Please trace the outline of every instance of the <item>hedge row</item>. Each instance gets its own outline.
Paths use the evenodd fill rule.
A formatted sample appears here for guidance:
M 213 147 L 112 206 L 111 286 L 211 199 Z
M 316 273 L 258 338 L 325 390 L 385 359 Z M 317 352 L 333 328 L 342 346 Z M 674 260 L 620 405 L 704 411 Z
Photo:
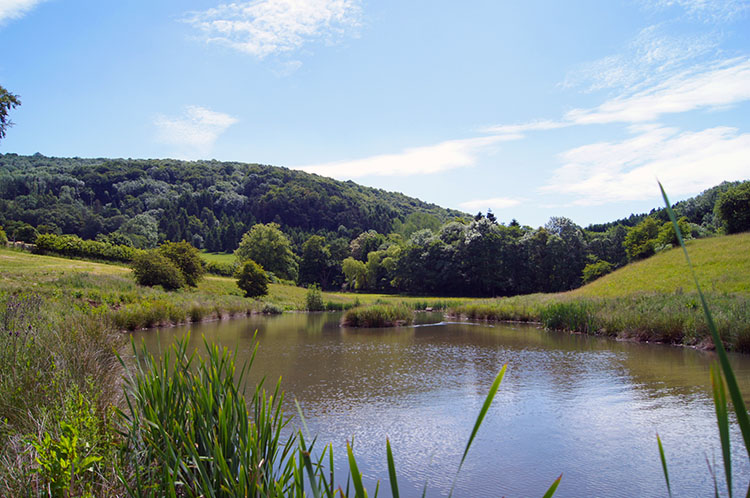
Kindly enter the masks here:
M 124 245 L 115 245 L 104 242 L 92 240 L 84 240 L 77 236 L 71 235 L 42 234 L 37 237 L 36 244 L 36 251 L 40 253 L 53 253 L 69 257 L 77 257 L 130 263 L 142 250 Z

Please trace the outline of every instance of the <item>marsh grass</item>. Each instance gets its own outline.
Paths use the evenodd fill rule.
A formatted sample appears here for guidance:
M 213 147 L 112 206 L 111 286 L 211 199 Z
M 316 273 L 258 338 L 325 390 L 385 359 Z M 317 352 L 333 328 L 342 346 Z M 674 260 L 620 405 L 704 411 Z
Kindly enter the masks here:
M 341 320 L 341 325 L 345 327 L 362 327 L 366 328 L 383 327 L 391 327 L 403 325 L 410 325 L 413 321 L 413 310 L 404 304 L 375 304 L 377 305 L 363 306 L 353 308 L 345 312 Z

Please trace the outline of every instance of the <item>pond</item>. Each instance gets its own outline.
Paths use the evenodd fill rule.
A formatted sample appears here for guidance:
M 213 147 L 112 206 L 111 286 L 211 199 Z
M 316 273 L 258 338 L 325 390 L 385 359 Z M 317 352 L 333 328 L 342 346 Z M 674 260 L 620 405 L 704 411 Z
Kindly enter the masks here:
M 265 374 L 270 389 L 281 376 L 287 414 L 295 415 L 294 399 L 299 401 L 310 431 L 324 443 L 333 442 L 338 475 L 346 474 L 346 441 L 354 439 L 354 451 L 369 490 L 381 479 L 381 496 L 389 496 L 385 441 L 391 440 L 402 496 L 420 496 L 426 483 L 428 496 L 447 496 L 478 413 L 493 380 L 505 363 L 508 371 L 456 481 L 455 497 L 541 496 L 560 474 L 564 475 L 556 496 L 667 496 L 656 440 L 657 432 L 664 444 L 674 496 L 707 496 L 714 493 L 709 461 L 722 489 L 724 474 L 708 371 L 715 354 L 677 347 L 631 343 L 541 330 L 529 325 L 443 322 L 440 314 L 419 314 L 419 326 L 387 329 L 339 329 L 339 313 L 292 314 L 191 324 L 191 341 L 202 351 L 201 336 L 237 351 L 241 361 L 251 353 L 255 331 L 260 346 L 253 370 L 256 379 Z M 736 492 L 750 480 L 750 464 L 735 423 L 732 435 Z M 134 333 L 154 352 L 186 332 L 187 326 Z M 733 354 L 731 359 L 746 398 L 750 392 L 750 357 Z

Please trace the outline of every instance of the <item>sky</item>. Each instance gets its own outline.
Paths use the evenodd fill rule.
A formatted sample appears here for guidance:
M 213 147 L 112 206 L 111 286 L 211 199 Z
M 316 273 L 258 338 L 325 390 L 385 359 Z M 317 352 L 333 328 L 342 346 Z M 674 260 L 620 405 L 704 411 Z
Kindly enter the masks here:
M 674 201 L 691 197 L 721 182 L 750 179 L 750 0 L 511 1 L 269 0 L 240 1 L 178 0 L 107 2 L 95 0 L 0 0 L 0 86 L 19 96 L 23 104 L 9 113 L 14 125 L 0 144 L 0 152 L 69 157 L 216 159 L 282 166 L 394 191 L 469 213 L 491 209 L 499 220 L 540 227 L 552 216 L 566 216 L 582 226 L 614 220 L 662 206 L 657 177 Z

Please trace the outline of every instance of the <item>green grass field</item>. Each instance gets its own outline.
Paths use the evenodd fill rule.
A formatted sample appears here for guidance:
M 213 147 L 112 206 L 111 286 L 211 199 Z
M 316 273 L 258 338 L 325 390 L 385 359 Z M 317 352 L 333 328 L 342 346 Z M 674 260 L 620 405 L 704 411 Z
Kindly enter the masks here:
M 621 297 L 641 293 L 677 293 L 694 291 L 694 284 L 682 251 L 678 248 L 663 252 L 645 260 L 630 264 L 585 286 L 570 292 L 572 296 L 589 297 Z M 750 233 L 688 241 L 687 247 L 701 286 L 706 292 L 750 294 Z
M 208 262 L 228 264 L 233 264 L 235 261 L 235 257 L 233 253 L 212 253 L 204 251 L 201 251 L 200 255 L 204 260 Z

